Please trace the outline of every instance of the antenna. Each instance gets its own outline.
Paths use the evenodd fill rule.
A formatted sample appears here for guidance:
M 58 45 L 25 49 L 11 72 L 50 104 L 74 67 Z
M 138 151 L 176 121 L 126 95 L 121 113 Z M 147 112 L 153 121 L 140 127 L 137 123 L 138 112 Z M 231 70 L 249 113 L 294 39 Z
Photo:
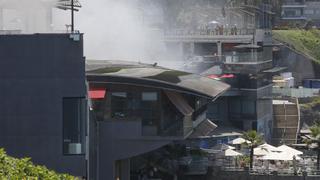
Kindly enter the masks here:
M 64 10 L 71 10 L 71 32 L 74 32 L 74 13 L 75 11 L 79 11 L 80 10 L 78 9 L 82 7 L 79 1 L 80 0 L 59 0 L 56 6 L 58 8 Z

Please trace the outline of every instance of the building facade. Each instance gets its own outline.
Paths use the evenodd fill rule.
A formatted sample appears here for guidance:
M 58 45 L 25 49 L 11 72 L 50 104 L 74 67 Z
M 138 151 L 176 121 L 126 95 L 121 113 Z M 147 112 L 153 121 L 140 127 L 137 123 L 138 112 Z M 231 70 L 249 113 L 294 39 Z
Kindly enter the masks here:
M 152 151 L 175 141 L 183 140 L 195 132 L 195 128 L 204 121 L 206 121 L 207 102 L 219 96 L 229 87 L 226 84 L 193 74 L 144 64 L 134 63 L 122 63 L 118 61 L 113 62 L 109 61 L 87 61 L 87 78 L 89 85 L 89 94 L 92 99 L 89 137 L 90 145 L 89 164 L 90 168 L 89 175 L 89 179 L 130 179 L 131 159 Z
M 81 34 L 14 34 L 10 35 L 0 35 L 0 54 L 1 58 L 0 77 L 0 94 L 1 104 L 0 117 L 1 121 L 0 134 L 0 147 L 5 149 L 9 155 L 16 157 L 31 157 L 34 164 L 44 165 L 59 172 L 72 174 L 79 177 L 86 176 L 86 160 L 85 156 L 86 150 L 86 144 L 85 139 L 86 133 L 85 124 L 87 108 L 86 104 L 87 98 L 85 70 L 85 60 L 83 54 L 83 43 Z
M 285 0 L 282 2 L 281 13 L 281 21 L 280 19 L 281 24 L 286 25 L 293 25 L 302 23 L 308 21 L 312 21 L 317 25 L 319 24 L 320 16 L 320 9 L 319 11 L 320 5 L 320 1 L 316 0 Z
M 271 21 L 273 13 L 270 6 L 267 1 L 259 3 L 248 1 L 218 1 L 213 6 L 205 4 L 202 6 L 201 13 L 207 13 L 201 17 L 196 21 L 186 24 L 187 20 L 181 24 L 181 28 L 176 27 L 179 23 L 182 15 L 185 9 L 181 9 L 182 13 L 178 14 L 177 22 L 171 26 L 169 24 L 164 36 L 164 40 L 167 44 L 169 52 L 171 51 L 180 52 L 180 57 L 184 63 L 183 69 L 187 71 L 199 73 L 215 79 L 219 79 L 231 85 L 231 89 L 216 101 L 209 105 L 208 117 L 220 126 L 231 126 L 236 127 L 241 130 L 248 130 L 253 129 L 264 135 L 267 141 L 271 141 L 272 121 L 272 77 L 273 69 Z M 203 22 L 198 24 L 193 24 L 196 22 Z M 198 6 L 193 11 L 197 11 Z

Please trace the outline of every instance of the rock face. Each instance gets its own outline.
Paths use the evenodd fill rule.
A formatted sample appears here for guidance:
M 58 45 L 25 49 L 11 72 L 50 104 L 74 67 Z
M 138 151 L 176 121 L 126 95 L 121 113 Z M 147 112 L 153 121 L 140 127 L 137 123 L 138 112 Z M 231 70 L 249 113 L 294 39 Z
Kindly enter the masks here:
M 297 53 L 289 48 L 285 46 L 282 46 L 278 52 L 274 53 L 274 62 L 276 66 L 286 67 L 288 68 L 287 70 L 288 72 L 292 72 L 293 76 L 295 79 L 295 85 L 298 86 L 302 85 L 302 81 L 305 79 L 316 78 L 320 78 L 319 73 L 315 70 L 319 69 L 319 66 L 310 59 L 302 55 Z

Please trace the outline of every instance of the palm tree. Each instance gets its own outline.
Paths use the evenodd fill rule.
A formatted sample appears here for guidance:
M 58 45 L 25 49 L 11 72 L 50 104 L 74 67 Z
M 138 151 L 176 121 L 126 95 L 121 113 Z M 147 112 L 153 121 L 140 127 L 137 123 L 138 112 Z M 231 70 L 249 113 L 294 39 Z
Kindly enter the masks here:
M 247 140 L 244 144 L 246 144 L 250 149 L 250 168 L 251 170 L 253 166 L 253 162 L 254 148 L 255 148 L 261 144 L 262 144 L 263 140 L 262 136 L 259 134 L 254 130 L 250 130 L 250 131 L 244 133 L 242 137 Z
M 313 147 L 317 152 L 317 170 L 319 170 L 320 168 L 320 122 L 316 122 L 310 129 L 311 133 L 311 139 L 307 141 L 307 144 L 310 144 L 315 143 L 316 145 L 317 146 Z

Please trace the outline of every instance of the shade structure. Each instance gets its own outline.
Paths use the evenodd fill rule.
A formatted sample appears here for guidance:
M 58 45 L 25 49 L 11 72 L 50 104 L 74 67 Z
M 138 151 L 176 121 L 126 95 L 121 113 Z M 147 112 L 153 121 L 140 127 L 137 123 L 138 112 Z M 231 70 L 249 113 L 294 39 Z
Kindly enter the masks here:
M 231 149 L 228 149 L 222 152 L 224 156 L 230 157 L 241 156 L 244 154 L 238 152 Z
M 286 145 L 282 145 L 276 148 L 284 152 L 294 155 L 301 155 L 304 153 L 293 148 Z
M 270 153 L 275 152 L 280 152 L 282 151 L 277 148 L 269 144 L 265 143 L 255 148 L 254 149 L 254 155 L 257 156 L 264 156 Z
M 254 148 L 254 155 L 257 156 L 263 156 L 269 154 L 267 153 L 271 153 L 269 151 L 263 148 L 257 147 L 258 148 Z
M 266 143 L 263 144 L 257 147 L 260 148 L 265 149 L 270 152 L 281 152 L 281 150 L 280 150 L 276 147 Z
M 284 152 L 273 152 L 269 153 L 257 159 L 266 160 L 276 160 L 291 161 L 295 158 L 297 160 L 301 159 L 300 157 L 295 155 Z
M 244 138 L 238 137 L 240 138 L 237 138 L 228 142 L 229 144 L 238 145 L 245 143 L 246 143 L 250 144 L 251 142 L 247 140 L 244 139 Z

